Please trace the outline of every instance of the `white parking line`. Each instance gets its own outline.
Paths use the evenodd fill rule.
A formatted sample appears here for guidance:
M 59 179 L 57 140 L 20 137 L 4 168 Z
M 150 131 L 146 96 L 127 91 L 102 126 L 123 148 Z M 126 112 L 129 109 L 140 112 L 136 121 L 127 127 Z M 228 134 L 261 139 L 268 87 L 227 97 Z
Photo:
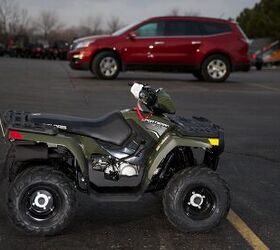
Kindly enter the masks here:
M 253 83 L 247 83 L 247 85 L 260 88 L 267 90 L 270 90 L 280 92 L 280 88 L 273 87 L 259 84 Z

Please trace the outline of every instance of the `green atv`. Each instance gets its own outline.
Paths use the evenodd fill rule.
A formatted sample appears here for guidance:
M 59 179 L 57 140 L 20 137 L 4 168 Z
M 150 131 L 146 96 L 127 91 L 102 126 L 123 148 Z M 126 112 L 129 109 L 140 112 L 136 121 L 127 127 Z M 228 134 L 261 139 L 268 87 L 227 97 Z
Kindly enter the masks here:
M 202 117 L 185 118 L 174 115 L 175 109 L 170 96 L 162 89 L 155 89 L 144 84 L 132 83 L 131 91 L 138 101 L 136 108 L 111 113 L 97 120 L 62 115 L 7 111 L 0 120 L 0 129 L 2 136 L 10 147 L 4 168 L 1 169 L 2 175 L 9 178 L 8 213 L 11 220 L 16 227 L 28 233 L 36 235 L 53 235 L 59 233 L 69 224 L 75 212 L 76 202 L 76 195 L 79 191 L 90 195 L 93 199 L 104 202 L 138 201 L 145 193 L 163 191 L 163 207 L 168 220 L 182 232 L 200 232 L 209 230 L 218 225 L 227 214 L 230 207 L 230 198 L 228 186 L 216 173 L 220 155 L 224 149 L 223 129 Z

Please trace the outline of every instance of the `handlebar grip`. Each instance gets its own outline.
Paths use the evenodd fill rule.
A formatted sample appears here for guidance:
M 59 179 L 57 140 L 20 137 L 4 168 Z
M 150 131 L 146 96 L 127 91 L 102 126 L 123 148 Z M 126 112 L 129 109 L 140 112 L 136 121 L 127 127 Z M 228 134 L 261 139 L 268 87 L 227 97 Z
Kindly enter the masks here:
M 144 83 L 133 81 L 135 82 L 128 82 L 128 86 L 132 87 L 135 83 L 140 84 L 144 86 L 148 86 L 149 85 Z

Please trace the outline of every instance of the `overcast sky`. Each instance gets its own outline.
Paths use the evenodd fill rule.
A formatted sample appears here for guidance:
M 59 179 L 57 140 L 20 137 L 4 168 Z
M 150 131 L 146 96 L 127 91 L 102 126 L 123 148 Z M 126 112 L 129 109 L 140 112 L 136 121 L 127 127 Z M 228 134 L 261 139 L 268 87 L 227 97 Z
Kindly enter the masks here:
M 123 23 L 127 24 L 153 16 L 165 15 L 170 13 L 171 10 L 175 8 L 179 9 L 181 14 L 188 12 L 196 12 L 203 16 L 228 18 L 230 17 L 234 18 L 246 7 L 251 7 L 261 0 L 17 0 L 23 8 L 27 9 L 32 16 L 36 16 L 41 10 L 54 10 L 58 12 L 62 22 L 70 26 L 71 25 L 79 24 L 81 20 L 87 16 L 93 15 L 91 16 L 99 15 L 103 16 L 104 24 L 110 16 L 117 16 L 121 19 Z

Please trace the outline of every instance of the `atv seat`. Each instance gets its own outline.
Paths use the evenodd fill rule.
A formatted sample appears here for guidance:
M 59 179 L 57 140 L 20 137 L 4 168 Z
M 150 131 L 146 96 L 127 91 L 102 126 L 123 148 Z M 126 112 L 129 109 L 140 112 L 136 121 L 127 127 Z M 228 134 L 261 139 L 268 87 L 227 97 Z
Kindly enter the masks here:
M 54 125 L 60 129 L 65 130 L 69 132 L 90 137 L 118 145 L 122 145 L 128 138 L 131 134 L 131 129 L 124 118 L 120 112 L 114 112 L 106 115 L 98 119 L 92 119 L 82 118 L 71 116 L 51 114 L 30 114 L 29 117 L 30 122 L 37 124 L 41 124 Z

